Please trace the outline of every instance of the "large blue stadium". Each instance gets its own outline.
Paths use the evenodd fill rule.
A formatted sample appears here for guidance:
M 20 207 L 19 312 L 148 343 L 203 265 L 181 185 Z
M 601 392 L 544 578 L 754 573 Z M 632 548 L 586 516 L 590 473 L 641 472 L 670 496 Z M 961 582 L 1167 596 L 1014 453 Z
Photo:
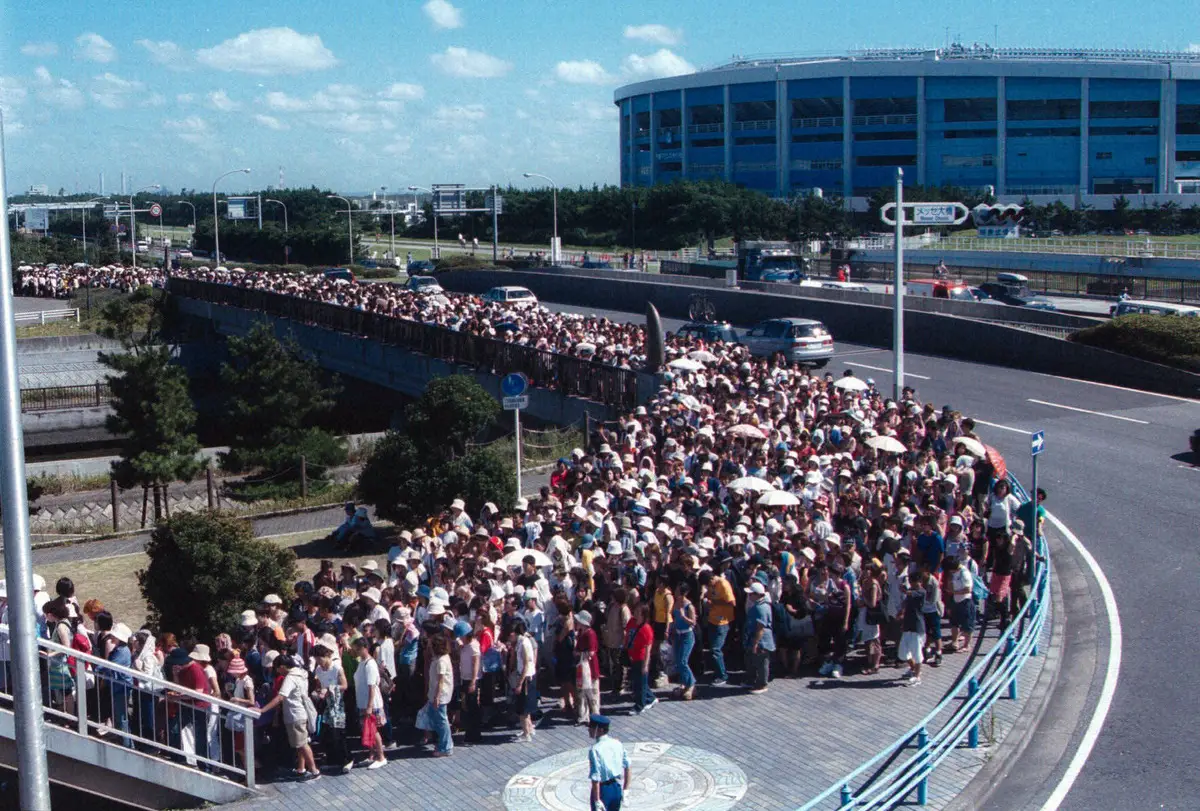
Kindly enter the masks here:
M 1200 53 L 1118 50 L 999 49 L 957 45 L 942 49 L 878 49 L 831 57 L 739 59 L 715 69 L 623 86 L 614 95 L 620 110 L 620 173 L 622 185 L 646 186 L 682 178 L 719 178 L 778 197 L 820 189 L 826 194 L 858 199 L 894 182 L 895 167 L 904 167 L 906 184 L 991 187 L 999 197 L 1117 195 L 1193 196 L 1200 191 Z

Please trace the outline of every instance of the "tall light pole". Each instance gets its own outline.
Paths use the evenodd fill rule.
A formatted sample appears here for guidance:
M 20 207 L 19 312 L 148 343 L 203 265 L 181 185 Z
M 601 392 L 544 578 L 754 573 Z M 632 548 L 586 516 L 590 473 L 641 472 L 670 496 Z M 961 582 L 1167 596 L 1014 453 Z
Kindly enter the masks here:
M 554 180 L 546 175 L 534 172 L 525 172 L 523 175 L 526 179 L 534 177 L 543 179 L 550 183 L 552 187 L 553 203 L 553 237 L 551 255 L 551 264 L 558 264 L 559 244 L 557 226 L 557 186 Z
M 12 297 L 13 285 L 4 165 L 3 114 L 0 110 L 0 207 L 4 212 L 0 226 L 0 499 L 4 541 L 4 566 L 8 595 L 9 633 L 11 680 L 7 691 L 13 696 L 16 769 L 19 776 L 19 807 L 25 811 L 50 811 L 51 806 L 35 620 L 37 609 L 33 599 L 31 550 L 16 338 Z
M 416 191 L 425 191 L 430 193 L 431 197 L 431 213 L 433 217 L 434 233 L 434 244 L 432 258 L 436 259 L 440 258 L 440 251 L 438 241 L 438 218 L 435 205 L 432 201 L 432 189 L 425 187 L 414 185 L 409 185 L 408 190 L 414 192 L 414 205 L 417 201 Z
M 343 201 L 347 204 L 348 227 L 348 232 L 350 259 L 349 263 L 351 267 L 354 263 L 354 249 L 353 242 L 352 219 L 353 208 L 350 200 L 342 196 L 330 194 L 326 196 L 330 199 L 338 199 Z
M 285 251 L 285 264 L 287 264 L 290 254 L 290 247 L 287 243 L 288 225 L 287 205 L 280 200 L 267 198 L 263 202 L 279 204 L 283 210 L 283 216 L 285 235 L 285 243 L 284 247 Z
M 214 268 L 221 265 L 219 245 L 219 223 L 218 206 L 216 194 L 216 187 L 220 180 L 228 176 L 239 173 L 249 174 L 251 170 L 248 167 L 243 169 L 237 169 L 226 172 L 215 179 L 212 186 L 213 209 L 214 221 Z
M 87 262 L 87 248 L 86 225 L 86 219 L 92 203 L 103 201 L 110 199 L 106 197 L 98 197 L 91 200 L 86 201 L 85 205 L 90 206 L 82 210 L 82 230 L 83 252 L 83 260 L 86 265 Z
M 387 186 L 381 186 L 381 189 L 384 193 L 384 202 L 389 211 L 391 223 L 390 253 L 394 264 L 396 258 L 395 245 L 394 218 L 394 208 L 390 205 L 386 195 Z
M 134 197 L 142 191 L 157 190 L 162 187 L 158 184 L 152 184 L 143 187 L 130 194 L 130 214 L 131 232 L 130 236 L 132 269 L 136 270 L 136 253 L 137 249 L 136 234 L 136 216 L 134 202 Z
M 189 206 L 191 208 L 193 216 L 193 226 L 192 237 L 194 238 L 197 226 L 197 219 L 196 208 L 194 204 L 185 200 L 176 200 L 177 203 Z M 189 247 L 192 240 L 189 239 Z

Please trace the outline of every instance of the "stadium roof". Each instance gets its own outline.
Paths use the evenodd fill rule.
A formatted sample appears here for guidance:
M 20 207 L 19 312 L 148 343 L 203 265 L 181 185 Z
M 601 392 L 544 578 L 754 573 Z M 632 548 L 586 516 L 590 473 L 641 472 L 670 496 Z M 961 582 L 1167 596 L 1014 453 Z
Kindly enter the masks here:
M 996 48 L 980 44 L 969 45 L 954 44 L 944 48 L 877 48 L 856 50 L 839 54 L 790 55 L 786 54 L 766 54 L 734 57 L 730 62 L 717 66 L 714 70 L 812 63 L 847 62 L 945 61 L 960 60 L 986 61 L 991 60 L 1045 62 L 1169 63 L 1182 62 L 1200 64 L 1200 51 L 1168 51 L 1135 49 L 1071 48 Z

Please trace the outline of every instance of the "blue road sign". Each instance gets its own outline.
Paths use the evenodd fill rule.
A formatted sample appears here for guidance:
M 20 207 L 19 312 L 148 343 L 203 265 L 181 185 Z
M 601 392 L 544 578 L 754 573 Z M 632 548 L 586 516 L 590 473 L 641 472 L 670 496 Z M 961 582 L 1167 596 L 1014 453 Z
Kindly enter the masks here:
M 501 391 L 505 397 L 518 397 L 524 394 L 528 386 L 528 379 L 521 373 L 515 372 L 505 375 L 501 382 Z
M 1045 444 L 1044 431 L 1037 431 L 1031 435 L 1031 452 L 1032 456 L 1036 456 L 1043 452 Z

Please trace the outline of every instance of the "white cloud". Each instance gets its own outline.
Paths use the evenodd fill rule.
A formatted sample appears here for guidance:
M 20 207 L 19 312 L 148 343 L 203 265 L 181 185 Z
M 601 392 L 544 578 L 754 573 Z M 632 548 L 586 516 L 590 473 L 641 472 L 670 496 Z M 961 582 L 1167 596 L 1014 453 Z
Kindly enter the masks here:
M 42 58 L 56 56 L 59 51 L 59 47 L 56 43 L 48 41 L 35 41 L 24 44 L 20 49 L 20 53 L 26 56 Z
M 555 75 L 559 80 L 574 84 L 607 84 L 611 82 L 612 78 L 602 65 L 595 61 L 589 60 L 576 60 L 572 61 L 559 61 L 555 67 Z
M 195 103 L 195 95 L 191 93 L 181 93 L 176 96 L 177 103 L 184 105 Z
M 91 93 L 92 99 L 102 106 L 109 109 L 124 109 L 134 97 L 144 89 L 144 84 L 138 81 L 124 79 L 110 72 L 106 72 L 102 75 L 95 77 Z
M 39 100 L 46 104 L 57 107 L 69 109 L 74 109 L 82 106 L 85 101 L 84 93 L 72 82 L 66 79 L 55 79 L 48 69 L 40 65 L 35 71 L 36 85 L 37 83 L 36 95 Z
M 624 65 L 624 70 L 627 75 L 636 78 L 659 78 L 691 73 L 695 72 L 696 68 L 680 56 L 669 49 L 663 48 L 650 55 L 644 56 L 633 54 L 627 56 Z
M 206 145 L 211 143 L 212 131 L 207 122 L 198 116 L 191 116 L 181 119 L 166 119 L 163 123 L 163 128 L 173 133 L 181 140 L 196 145 Z
M 145 97 L 142 101 L 142 106 L 155 107 L 166 105 L 166 97 L 160 93 L 154 92 Z
M 624 38 L 664 45 L 677 45 L 682 39 L 682 31 L 678 29 L 673 29 L 661 24 L 645 24 L 643 25 L 629 25 L 624 28 Z
M 437 108 L 431 117 L 430 122 L 437 126 L 448 125 L 457 125 L 484 120 L 487 116 L 486 108 L 480 104 L 441 106 Z
M 255 119 L 259 124 L 269 129 L 278 131 L 288 129 L 287 125 L 282 122 L 277 118 L 273 116 L 262 114 L 256 114 Z
M 150 57 L 155 63 L 167 66 L 173 69 L 183 69 L 188 59 L 188 55 L 181 46 L 174 42 L 166 40 L 160 41 L 154 41 L 146 39 L 139 39 L 134 43 L 145 49 Z
M 446 0 L 429 0 L 423 6 L 423 11 L 435 28 L 442 29 L 456 29 L 462 27 L 463 23 L 462 12 Z
M 115 47 L 100 35 L 92 32 L 81 34 L 76 40 L 78 56 L 83 59 L 100 63 L 108 63 L 116 60 L 117 56 Z
M 307 98 L 292 96 L 279 91 L 268 92 L 264 97 L 265 104 L 274 111 L 299 113 L 310 112 L 353 112 L 362 109 L 366 103 L 363 91 L 354 85 L 340 84 L 331 84 Z
M 459 47 L 451 46 L 441 53 L 431 55 L 430 60 L 439 70 L 448 75 L 460 78 L 496 78 L 504 75 L 511 71 L 513 67 L 511 63 L 488 54 Z
M 368 113 L 354 113 L 318 116 L 314 119 L 315 123 L 328 130 L 351 134 L 360 134 L 394 129 L 395 125 L 390 119 Z
M 0 76 L 0 108 L 6 109 L 17 106 L 24 102 L 27 96 L 27 91 L 16 78 L 5 76 Z
M 412 137 L 398 135 L 389 143 L 383 146 L 382 150 L 385 154 L 394 155 L 401 155 L 406 154 L 411 150 L 413 143 Z
M 288 27 L 273 27 L 249 31 L 212 47 L 198 50 L 195 55 L 199 62 L 214 69 L 263 75 L 296 74 L 330 68 L 338 63 L 336 57 L 322 42 L 319 35 L 303 35 Z
M 207 94 L 207 99 L 209 104 L 212 108 L 222 112 L 230 112 L 239 109 L 242 105 L 230 98 L 224 89 L 220 89 Z
M 422 85 L 406 83 L 394 83 L 377 94 L 382 99 L 397 101 L 403 101 L 418 100 L 424 97 L 425 91 Z

